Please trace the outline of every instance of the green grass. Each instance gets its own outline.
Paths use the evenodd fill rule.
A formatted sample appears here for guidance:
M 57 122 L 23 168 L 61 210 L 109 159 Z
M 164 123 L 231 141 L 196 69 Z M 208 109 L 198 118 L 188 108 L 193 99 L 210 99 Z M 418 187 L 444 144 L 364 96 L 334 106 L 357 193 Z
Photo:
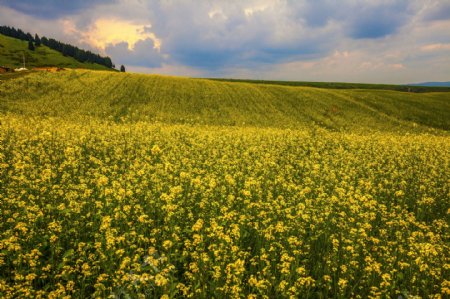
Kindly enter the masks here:
M 0 103 L 0 112 L 13 112 L 26 115 L 60 117 L 68 119 L 77 119 L 81 117 L 93 117 L 117 122 L 130 121 L 145 121 L 175 124 L 272 127 L 277 128 L 299 128 L 317 126 L 336 131 L 368 131 L 431 132 L 442 132 L 450 130 L 450 93 L 408 93 L 395 91 L 354 89 L 342 90 L 229 82 L 163 76 L 70 70 L 55 74 L 39 72 L 12 80 L 4 81 L 0 88 L 2 99 Z
M 54 66 L 66 68 L 80 68 L 98 70 L 111 70 L 101 65 L 90 63 L 82 63 L 71 57 L 64 56 L 60 53 L 45 46 L 36 47 L 35 51 L 28 50 L 28 42 L 5 36 L 0 34 L 0 65 L 15 68 L 23 66 L 23 54 L 25 57 L 26 63 L 26 67 L 29 68 L 47 66 Z
M 280 81 L 262 80 L 240 79 L 211 78 L 210 78 L 208 79 L 225 82 L 241 82 L 259 84 L 269 84 L 273 85 L 294 86 L 301 86 L 322 88 L 333 89 L 365 89 L 388 90 L 400 91 L 409 92 L 446 92 L 450 91 L 450 87 L 438 87 L 422 86 L 404 85 L 382 84 L 351 83 L 339 82 L 319 82 L 297 81 Z

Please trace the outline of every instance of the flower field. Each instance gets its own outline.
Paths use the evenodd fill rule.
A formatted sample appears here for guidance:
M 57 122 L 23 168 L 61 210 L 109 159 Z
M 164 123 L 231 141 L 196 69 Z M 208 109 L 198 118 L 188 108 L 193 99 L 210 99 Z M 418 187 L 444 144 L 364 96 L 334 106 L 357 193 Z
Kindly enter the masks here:
M 0 298 L 420 298 L 449 298 L 450 292 L 450 93 L 413 93 L 373 90 L 341 90 L 219 82 L 209 80 L 82 71 L 65 71 L 57 74 L 31 73 L 19 78 L 0 81 Z
M 89 125 L 52 118 L 39 118 L 3 115 L 0 132 L 0 296 L 4 298 L 57 298 L 68 297 L 155 298 L 255 298 L 396 297 L 400 296 L 443 297 L 450 295 L 449 221 L 450 211 L 449 197 L 450 157 L 449 138 L 444 136 L 418 135 L 332 133 L 322 129 L 301 130 L 149 124 L 144 122 L 114 124 L 92 120 Z

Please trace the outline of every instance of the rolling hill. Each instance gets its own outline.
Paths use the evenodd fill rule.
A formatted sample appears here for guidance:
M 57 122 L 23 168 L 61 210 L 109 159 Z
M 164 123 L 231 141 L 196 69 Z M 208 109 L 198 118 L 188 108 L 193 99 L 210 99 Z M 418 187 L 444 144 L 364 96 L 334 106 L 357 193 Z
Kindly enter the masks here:
M 448 275 L 449 232 L 448 228 L 450 160 L 450 92 L 421 93 L 368 89 L 337 89 L 237 82 L 71 69 L 55 73 L 34 71 L 20 77 L 0 80 L 0 257 L 0 298 L 46 297 L 103 298 L 110 296 L 136 298 L 301 298 L 440 297 Z
M 26 64 L 26 68 L 49 66 L 53 66 L 65 68 L 78 68 L 98 70 L 112 70 L 104 66 L 98 64 L 88 63 L 82 63 L 71 57 L 64 56 L 60 53 L 43 45 L 39 46 L 34 51 L 28 50 L 28 42 L 0 34 L 0 66 L 4 66 L 13 68 L 22 67 L 23 65 L 23 56 L 25 56 Z
M 132 121 L 161 122 L 171 124 L 272 127 L 277 128 L 300 128 L 316 126 L 335 131 L 356 131 L 367 130 L 390 131 L 450 131 L 450 92 L 412 93 L 382 90 L 352 89 L 347 90 L 234 82 L 227 82 L 166 76 L 68 70 L 57 74 L 43 73 L 33 73 L 19 79 L 4 81 L 0 88 L 2 99 L 0 103 L 0 111 L 18 113 L 26 115 L 60 117 L 66 119 L 78 119 L 82 117 L 91 117 L 117 122 Z

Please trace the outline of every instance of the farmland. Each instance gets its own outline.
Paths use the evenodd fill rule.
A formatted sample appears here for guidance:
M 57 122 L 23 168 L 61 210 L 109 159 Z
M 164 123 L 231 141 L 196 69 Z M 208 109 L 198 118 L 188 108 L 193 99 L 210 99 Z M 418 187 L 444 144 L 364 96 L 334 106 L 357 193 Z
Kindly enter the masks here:
M 66 71 L 59 73 L 31 73 L 26 76 L 0 82 L 0 297 L 106 297 L 110 296 L 164 298 L 324 298 L 421 296 L 438 298 L 450 295 L 449 219 L 450 215 L 450 93 L 440 92 L 418 94 L 388 90 L 349 89 L 343 90 L 116 73 L 81 71 Z

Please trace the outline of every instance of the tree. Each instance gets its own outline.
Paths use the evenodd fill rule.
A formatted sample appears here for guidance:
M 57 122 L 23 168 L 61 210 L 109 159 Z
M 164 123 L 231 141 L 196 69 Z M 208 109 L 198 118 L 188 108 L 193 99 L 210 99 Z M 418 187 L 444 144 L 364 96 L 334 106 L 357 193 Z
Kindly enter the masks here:
M 109 68 L 114 68 L 113 65 L 113 64 L 110 58 L 108 57 L 104 57 L 103 60 L 104 65 L 108 67 Z
M 16 37 L 19 39 L 24 40 L 30 40 L 26 37 L 28 36 L 20 29 L 18 29 L 16 33 Z
M 123 65 L 121 65 L 120 70 L 120 72 L 125 72 L 126 70 L 125 71 L 125 66 Z
M 28 42 L 28 49 L 32 51 L 36 50 L 35 49 L 35 48 L 32 41 L 30 39 Z
M 26 40 L 32 41 L 33 43 L 34 40 L 31 34 L 29 33 L 27 33 L 26 36 Z
M 62 49 L 62 52 L 63 56 L 68 56 L 69 54 L 69 49 L 68 47 L 64 45 Z
M 41 43 L 46 46 L 48 45 L 48 40 L 44 35 L 41 39 Z
M 38 47 L 41 45 L 41 40 L 38 35 L 39 34 L 35 34 L 35 39 L 34 37 L 35 42 L 35 46 Z

